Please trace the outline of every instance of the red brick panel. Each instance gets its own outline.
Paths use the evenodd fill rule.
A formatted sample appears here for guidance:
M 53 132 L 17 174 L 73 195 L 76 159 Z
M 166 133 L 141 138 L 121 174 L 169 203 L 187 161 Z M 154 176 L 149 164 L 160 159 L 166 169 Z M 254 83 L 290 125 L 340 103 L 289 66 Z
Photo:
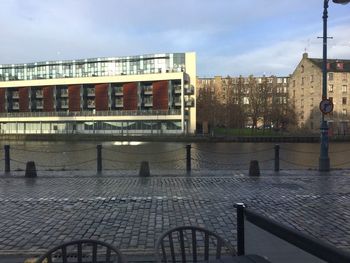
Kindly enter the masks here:
M 6 90 L 5 88 L 1 88 L 0 91 L 0 112 L 5 112 L 6 96 Z
M 69 86 L 68 87 L 68 105 L 69 111 L 80 111 L 80 91 L 81 85 L 71 85 Z
M 158 110 L 167 110 L 168 108 L 168 81 L 156 81 L 158 82 L 153 82 L 152 87 L 153 85 L 153 109 Z
M 126 110 L 137 110 L 137 83 L 127 83 L 123 85 L 123 109 Z
M 22 112 L 28 112 L 29 110 L 29 89 L 28 87 L 18 88 L 19 94 L 19 111 Z
M 108 90 L 109 84 L 99 84 L 95 85 L 95 109 L 98 111 L 104 111 L 108 110 Z
M 48 87 L 43 87 L 43 111 L 49 112 L 54 111 L 54 98 L 53 94 L 54 88 L 53 86 L 46 86 Z

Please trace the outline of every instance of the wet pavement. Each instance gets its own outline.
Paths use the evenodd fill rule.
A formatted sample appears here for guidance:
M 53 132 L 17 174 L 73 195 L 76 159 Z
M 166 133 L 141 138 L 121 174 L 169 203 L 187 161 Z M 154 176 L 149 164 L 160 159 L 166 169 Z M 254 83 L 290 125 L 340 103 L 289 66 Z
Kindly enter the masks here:
M 23 178 L 24 172 L 18 172 L 12 175 L 0 175 L 0 255 L 36 255 L 58 244 L 75 239 L 97 239 L 111 243 L 127 254 L 141 254 L 152 255 L 155 242 L 162 232 L 172 227 L 183 225 L 196 225 L 211 229 L 235 245 L 236 241 L 236 214 L 233 205 L 237 202 L 245 202 L 249 207 L 291 227 L 343 249 L 350 251 L 350 170 L 339 170 L 321 174 L 317 171 L 287 170 L 276 173 L 264 170 L 261 177 L 249 177 L 246 170 L 234 171 L 212 172 L 198 171 L 188 175 L 178 171 L 156 172 L 150 178 L 140 178 L 135 171 L 119 173 L 111 171 L 101 175 L 86 171 L 40 172 L 37 179 Z

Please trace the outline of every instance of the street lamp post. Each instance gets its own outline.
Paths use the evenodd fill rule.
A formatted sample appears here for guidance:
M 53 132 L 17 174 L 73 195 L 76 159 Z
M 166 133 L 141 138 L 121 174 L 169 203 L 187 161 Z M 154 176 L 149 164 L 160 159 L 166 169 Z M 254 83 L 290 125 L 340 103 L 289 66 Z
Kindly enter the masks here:
M 329 138 L 328 137 L 328 125 L 325 119 L 325 113 L 322 112 L 321 125 L 320 129 L 321 131 L 321 145 L 319 161 L 319 171 L 330 171 L 330 161 L 328 153 Z M 323 23 L 323 55 L 322 78 L 323 78 L 322 85 L 322 100 L 327 99 L 327 28 L 328 8 L 329 0 L 324 0 Z M 350 2 L 350 0 L 333 0 L 334 3 L 341 4 L 346 4 Z

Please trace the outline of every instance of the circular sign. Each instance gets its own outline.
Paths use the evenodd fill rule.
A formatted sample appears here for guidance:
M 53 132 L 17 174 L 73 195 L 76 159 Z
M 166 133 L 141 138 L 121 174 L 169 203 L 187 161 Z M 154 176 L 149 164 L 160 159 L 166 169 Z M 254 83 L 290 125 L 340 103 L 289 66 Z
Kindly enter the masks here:
M 327 99 L 323 99 L 320 103 L 319 107 L 321 112 L 324 114 L 327 114 L 332 112 L 334 107 L 333 102 L 331 100 Z

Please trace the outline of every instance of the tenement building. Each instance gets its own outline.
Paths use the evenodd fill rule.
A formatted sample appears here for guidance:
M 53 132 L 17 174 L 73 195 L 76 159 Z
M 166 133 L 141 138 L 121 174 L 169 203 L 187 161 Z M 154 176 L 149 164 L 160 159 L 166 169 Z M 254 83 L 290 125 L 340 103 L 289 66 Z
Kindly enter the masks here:
M 243 126 L 250 126 L 252 123 L 252 111 L 257 111 L 257 125 L 261 127 L 264 112 L 263 109 L 264 99 L 266 102 L 265 108 L 268 108 L 269 113 L 268 115 L 272 116 L 277 107 L 281 112 L 281 114 L 286 114 L 288 103 L 288 97 L 289 77 L 285 76 L 266 76 L 232 77 L 228 76 L 224 77 L 220 76 L 215 76 L 208 78 L 197 78 L 197 96 L 205 92 L 209 92 L 219 104 L 231 107 L 240 106 L 247 116 L 244 120 Z M 206 116 L 201 116 L 197 115 L 199 121 L 205 120 Z M 260 103 L 258 106 L 256 96 L 260 97 Z M 222 123 L 215 123 L 221 125 L 225 125 Z M 271 124 L 274 124 L 270 117 Z M 254 108 L 259 107 L 258 111 Z M 254 99 L 255 103 L 251 104 Z
M 289 94 L 297 115 L 298 126 L 314 130 L 318 130 L 320 126 L 321 113 L 319 108 L 319 104 L 322 98 L 322 59 L 314 58 L 309 58 L 307 53 L 304 53 L 300 62 L 291 76 Z M 344 134 L 349 133 L 350 96 L 350 60 L 336 59 L 327 59 L 327 92 L 328 98 L 332 100 L 334 105 L 333 113 L 326 115 L 327 120 L 330 128 L 330 134 Z
M 186 134 L 195 132 L 196 118 L 195 96 L 196 90 L 196 56 L 194 52 L 188 53 L 171 53 L 136 56 L 84 59 L 68 61 L 53 61 L 22 64 L 0 65 L 0 129 L 2 133 L 22 134 L 85 133 L 107 133 L 124 135 L 141 134 Z

